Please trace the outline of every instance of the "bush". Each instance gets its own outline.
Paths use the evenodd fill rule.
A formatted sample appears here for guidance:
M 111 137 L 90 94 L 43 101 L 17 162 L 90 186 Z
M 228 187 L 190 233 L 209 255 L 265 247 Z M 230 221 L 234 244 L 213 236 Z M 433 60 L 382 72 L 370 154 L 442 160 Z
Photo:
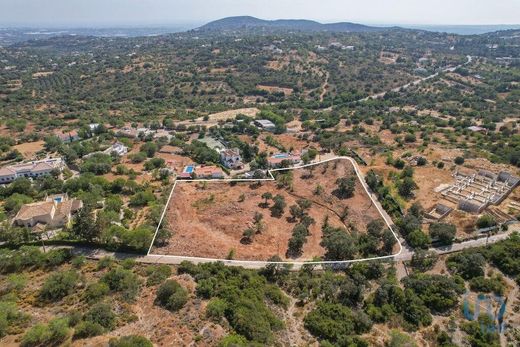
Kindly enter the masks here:
M 101 279 L 101 281 L 107 284 L 110 290 L 121 293 L 121 294 L 126 301 L 134 300 L 138 293 L 140 284 L 139 278 L 130 270 L 119 268 L 115 268 L 106 273 Z
M 497 223 L 496 222 L 494 217 L 488 214 L 487 214 L 480 216 L 476 223 L 477 228 L 480 229 L 490 228 L 491 227 L 496 226 Z
M 86 301 L 90 303 L 92 303 L 100 300 L 109 293 L 110 289 L 108 285 L 105 283 L 101 282 L 97 282 L 91 284 L 86 288 L 84 296 Z
M 117 317 L 108 304 L 104 303 L 98 303 L 91 308 L 84 316 L 84 321 L 98 324 L 102 327 L 107 330 L 111 330 L 115 328 L 116 322 Z
M 246 347 L 251 345 L 247 340 L 246 338 L 240 335 L 236 334 L 231 334 L 225 337 L 219 342 L 218 347 Z
M 227 306 L 226 302 L 221 299 L 215 298 L 211 300 L 210 301 L 206 308 L 206 316 L 216 321 L 219 321 L 224 317 Z
M 102 335 L 104 331 L 104 328 L 100 324 L 88 321 L 81 321 L 75 328 L 74 338 L 79 339 L 92 337 Z
M 85 264 L 86 258 L 83 256 L 77 256 L 72 259 L 71 264 L 76 268 L 80 268 Z
M 350 336 L 356 334 L 361 334 L 369 331 L 372 325 L 370 319 L 362 312 L 355 312 L 343 305 L 323 302 L 320 302 L 315 309 L 308 314 L 304 320 L 305 328 L 315 336 L 333 343 L 343 341 Z
M 458 158 L 457 156 L 454 160 L 454 162 L 456 165 L 460 165 L 464 164 L 465 160 L 463 157 L 458 156 Z
M 50 275 L 45 282 L 39 294 L 40 299 L 47 301 L 57 301 L 70 294 L 72 294 L 79 280 L 79 274 L 75 271 L 71 270 L 69 271 L 61 272 L 57 272 Z
M 102 175 L 110 172 L 112 165 L 112 156 L 102 153 L 96 153 L 88 158 L 82 163 L 80 167 L 80 171 L 84 173 L 89 172 L 93 173 L 97 175 Z
M 148 277 L 146 284 L 148 286 L 158 285 L 171 276 L 172 271 L 170 267 L 170 266 L 162 264 L 163 265 L 155 265 L 157 266 L 152 265 L 147 267 L 146 272 L 146 273 Z
M 24 347 L 41 346 L 58 345 L 66 339 L 70 332 L 67 319 L 55 319 L 51 321 L 48 325 L 40 324 L 37 325 L 28 330 L 23 337 L 21 342 L 21 346 Z
M 109 347 L 153 347 L 153 344 L 146 338 L 141 336 L 135 335 L 130 335 L 128 336 L 124 336 L 120 338 L 111 338 L 109 341 Z
M 182 287 L 179 283 L 173 280 L 168 280 L 160 286 L 157 292 L 157 296 L 155 302 L 156 304 L 165 308 L 171 311 L 176 311 L 182 308 L 186 303 L 188 299 L 188 294 L 187 290 Z
M 492 292 L 498 295 L 503 295 L 505 288 L 504 283 L 498 277 L 490 278 L 485 278 L 482 276 L 481 276 L 470 279 L 470 284 L 471 291 L 488 293 Z
M 129 205 L 133 207 L 140 207 L 145 206 L 152 202 L 156 200 L 155 196 L 152 191 L 147 190 L 147 191 L 138 192 L 131 197 Z
M 434 239 L 438 239 L 442 245 L 448 245 L 452 244 L 456 234 L 456 226 L 452 224 L 442 223 L 431 223 L 429 229 L 430 236 Z

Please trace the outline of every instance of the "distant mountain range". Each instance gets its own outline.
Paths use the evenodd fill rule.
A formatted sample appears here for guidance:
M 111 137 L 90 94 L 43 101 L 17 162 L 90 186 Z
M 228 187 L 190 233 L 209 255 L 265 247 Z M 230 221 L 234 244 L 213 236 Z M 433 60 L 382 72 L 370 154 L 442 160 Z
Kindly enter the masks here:
M 273 20 L 264 20 L 250 16 L 240 16 L 236 17 L 229 17 L 214 21 L 195 29 L 199 31 L 230 31 L 254 29 L 275 30 L 288 30 L 314 32 L 363 32 L 387 30 L 391 28 L 376 27 L 347 22 L 343 22 L 323 24 L 312 20 L 287 19 Z

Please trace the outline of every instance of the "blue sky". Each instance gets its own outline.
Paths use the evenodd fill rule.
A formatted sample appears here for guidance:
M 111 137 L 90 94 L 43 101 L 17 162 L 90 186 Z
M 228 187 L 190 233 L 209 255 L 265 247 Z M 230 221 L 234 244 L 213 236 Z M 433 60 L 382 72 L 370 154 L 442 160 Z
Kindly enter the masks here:
M 192 23 L 198 24 L 223 17 L 241 15 L 251 15 L 266 19 L 291 18 L 315 19 L 323 22 L 340 21 L 348 21 L 371 24 L 447 24 L 470 25 L 501 24 L 520 24 L 520 0 L 340 0 L 0 0 L 0 26 L 16 25 L 39 26 L 84 26 L 151 25 L 174 25 Z

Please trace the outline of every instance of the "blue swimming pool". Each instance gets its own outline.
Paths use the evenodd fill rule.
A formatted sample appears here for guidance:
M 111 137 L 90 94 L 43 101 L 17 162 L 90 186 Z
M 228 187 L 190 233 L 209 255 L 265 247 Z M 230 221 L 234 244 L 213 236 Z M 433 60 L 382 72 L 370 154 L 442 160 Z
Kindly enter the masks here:
M 289 155 L 285 153 L 281 153 L 279 154 L 273 155 L 273 158 L 287 158 Z
M 62 202 L 62 198 L 61 197 L 58 197 L 54 198 L 54 201 L 58 203 L 61 203 Z
M 184 170 L 185 173 L 189 173 L 189 174 L 193 173 L 194 169 L 194 166 L 186 166 Z

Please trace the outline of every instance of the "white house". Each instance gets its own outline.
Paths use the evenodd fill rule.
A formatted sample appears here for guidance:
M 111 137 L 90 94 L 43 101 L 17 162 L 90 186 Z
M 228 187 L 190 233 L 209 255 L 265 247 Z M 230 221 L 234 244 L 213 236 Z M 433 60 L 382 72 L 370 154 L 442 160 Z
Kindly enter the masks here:
M 128 153 L 128 147 L 123 144 L 121 142 L 117 142 L 113 144 L 103 152 L 106 154 L 111 154 L 114 152 L 118 154 L 120 156 L 122 156 Z
M 220 152 L 220 157 L 222 164 L 226 167 L 230 169 L 241 169 L 243 166 L 242 160 L 240 154 L 240 152 L 238 148 L 234 148 L 232 149 L 225 149 Z
M 50 174 L 53 170 L 57 170 L 62 171 L 65 166 L 65 164 L 62 158 L 49 158 L 42 160 L 22 163 L 5 167 L 0 169 L 0 184 L 9 183 L 20 177 L 35 178 Z

